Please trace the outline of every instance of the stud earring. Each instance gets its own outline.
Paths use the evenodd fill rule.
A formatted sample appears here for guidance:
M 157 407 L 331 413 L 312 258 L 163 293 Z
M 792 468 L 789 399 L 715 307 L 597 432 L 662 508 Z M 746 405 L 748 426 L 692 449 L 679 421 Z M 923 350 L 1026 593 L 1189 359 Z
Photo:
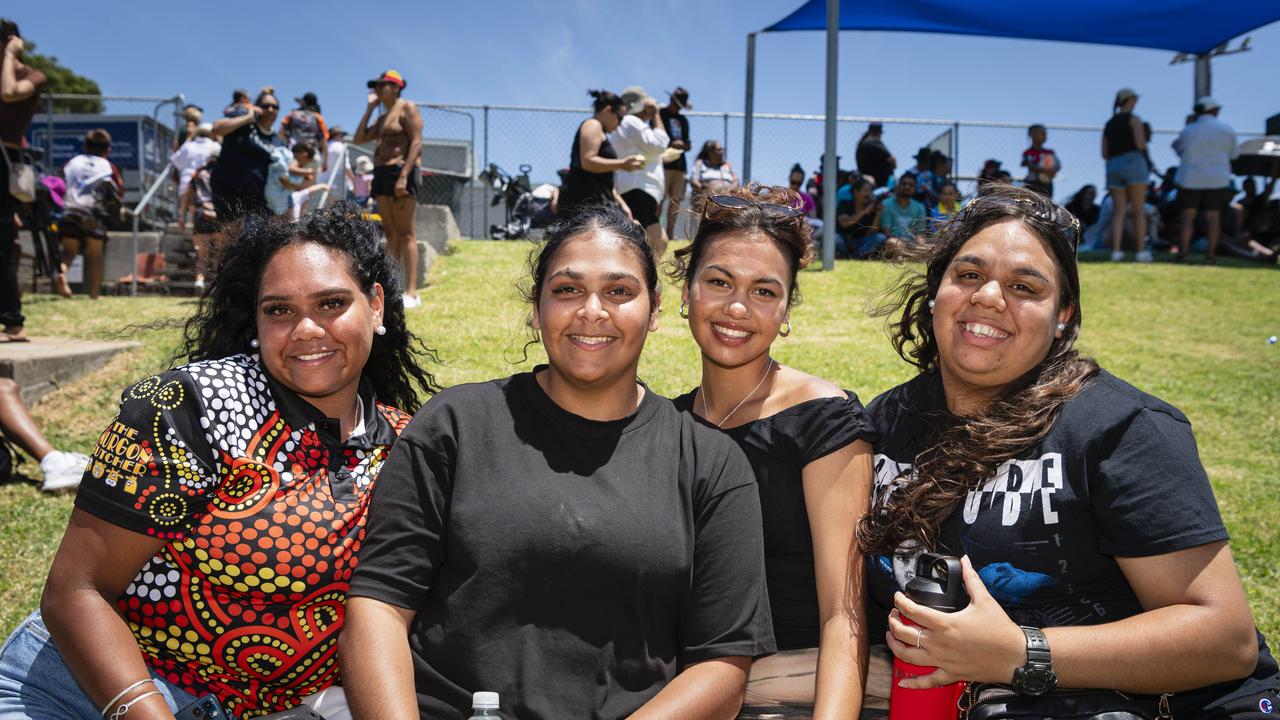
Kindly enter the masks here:
M 679 309 L 679 316 L 684 319 L 688 319 L 689 315 L 687 302 L 682 301 L 682 303 Z
M 256 349 L 260 347 L 260 341 L 256 338 L 252 338 L 249 343 L 252 348 Z
M 1066 324 L 1062 322 L 1058 322 L 1056 327 L 1058 332 L 1063 332 L 1066 328 Z
M 936 299 L 930 299 L 928 302 L 928 308 L 931 313 L 934 308 L 936 303 Z
M 375 329 L 375 333 L 378 335 L 386 335 L 386 327 L 380 323 Z
M 784 322 L 785 330 L 784 332 L 780 326 L 779 335 L 782 337 L 788 337 L 792 332 L 792 326 L 789 319 Z

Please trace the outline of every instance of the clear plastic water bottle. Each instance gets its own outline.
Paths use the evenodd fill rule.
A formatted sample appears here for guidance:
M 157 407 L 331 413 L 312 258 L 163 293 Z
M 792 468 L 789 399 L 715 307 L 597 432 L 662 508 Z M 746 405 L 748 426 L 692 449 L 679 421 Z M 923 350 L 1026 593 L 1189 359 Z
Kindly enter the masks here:
M 495 692 L 475 692 L 473 695 L 473 707 L 472 714 L 469 720 L 478 720 L 488 718 L 501 718 L 499 711 L 499 694 Z

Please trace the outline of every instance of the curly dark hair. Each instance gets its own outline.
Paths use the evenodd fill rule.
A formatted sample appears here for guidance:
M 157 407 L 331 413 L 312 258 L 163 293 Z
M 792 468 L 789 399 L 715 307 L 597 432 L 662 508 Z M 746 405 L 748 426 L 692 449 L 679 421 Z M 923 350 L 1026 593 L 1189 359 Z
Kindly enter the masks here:
M 816 256 L 811 227 L 804 215 L 790 216 L 771 211 L 768 205 L 778 205 L 798 210 L 803 208 L 802 198 L 790 188 L 753 184 L 748 187 L 723 194 L 744 198 L 753 204 L 747 207 L 722 207 L 708 199 L 694 239 L 687 245 L 676 250 L 673 259 L 666 267 L 666 272 L 673 281 L 688 284 L 699 269 L 708 247 L 720 236 L 733 232 L 748 234 L 760 233 L 771 238 L 783 252 L 789 264 L 790 278 L 787 301 L 790 308 L 801 301 L 798 279 L 798 272 L 808 266 Z
M 439 357 L 406 327 L 399 270 L 389 258 L 376 224 L 363 218 L 357 206 L 342 203 L 306 214 L 297 224 L 276 217 L 248 223 L 219 250 L 219 260 L 209 287 L 183 329 L 183 345 L 172 358 L 175 364 L 222 358 L 246 352 L 257 333 L 255 321 L 260 281 L 266 265 L 277 252 L 293 244 L 314 243 L 346 256 L 351 274 L 365 293 L 372 293 L 375 282 L 383 286 L 385 335 L 375 335 L 363 372 L 373 385 L 379 400 L 412 413 L 420 406 L 420 400 L 440 389 L 433 375 L 420 365 L 422 359 L 438 363 Z
M 905 541 L 913 540 L 925 547 L 935 547 L 941 525 L 967 493 L 991 477 L 1002 463 L 1018 457 L 1041 442 L 1051 429 L 1063 404 L 1076 395 L 1099 370 L 1097 363 L 1073 349 L 1081 327 L 1080 286 L 1075 253 L 1080 225 L 1072 215 L 1036 192 L 1011 186 L 993 186 L 936 229 L 935 235 L 921 244 L 903 243 L 892 258 L 905 268 L 900 280 L 873 314 L 891 317 L 888 330 L 897 353 L 927 376 L 937 389 L 923 406 L 908 409 L 926 416 L 933 431 L 907 473 L 896 479 L 894 490 L 857 524 L 857 540 L 865 553 L 888 554 Z M 987 407 L 976 413 L 959 417 L 949 411 L 941 390 L 937 345 L 928 301 L 935 296 L 951 261 L 968 240 L 988 226 L 1014 219 L 1048 246 L 1058 272 L 1059 306 L 1075 309 L 1060 337 L 1053 342 L 1046 357 L 1016 380 L 1008 384 Z

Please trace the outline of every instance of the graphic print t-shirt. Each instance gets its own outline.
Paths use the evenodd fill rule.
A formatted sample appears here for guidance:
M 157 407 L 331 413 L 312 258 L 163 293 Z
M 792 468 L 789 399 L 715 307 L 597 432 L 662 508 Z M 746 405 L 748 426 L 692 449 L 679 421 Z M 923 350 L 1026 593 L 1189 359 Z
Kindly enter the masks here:
M 1115 557 L 1145 557 L 1173 552 L 1227 539 L 1227 533 L 1199 456 L 1188 419 L 1179 410 L 1101 370 L 1077 396 L 1067 402 L 1042 445 L 1007 463 L 965 498 L 943 525 L 939 552 L 957 556 L 967 554 L 989 591 L 1016 624 L 1035 627 L 1093 625 L 1117 621 L 1143 612 Z M 910 472 L 912 462 L 933 436 L 937 421 L 921 409 L 940 406 L 941 387 L 935 375 L 922 375 L 877 397 L 867 408 L 880 436 L 874 459 L 876 503 L 893 493 L 896 479 Z M 868 557 L 868 618 L 871 642 L 882 641 L 893 594 L 914 575 L 914 560 L 922 548 L 903 546 L 892 556 Z M 1242 685 L 1238 682 L 1176 695 L 1175 701 L 1203 708 L 1204 702 Z M 1263 651 L 1255 677 L 1275 674 L 1275 663 L 1258 636 Z

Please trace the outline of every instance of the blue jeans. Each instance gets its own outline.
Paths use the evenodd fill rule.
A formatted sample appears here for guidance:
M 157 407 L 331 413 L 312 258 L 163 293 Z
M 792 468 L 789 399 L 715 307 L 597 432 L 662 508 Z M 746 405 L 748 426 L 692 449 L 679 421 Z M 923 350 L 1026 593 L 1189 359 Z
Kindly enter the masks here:
M 54 645 L 38 610 L 23 621 L 0 648 L 0 720 L 49 720 L 54 719 L 101 720 L 100 710 L 81 688 Z M 175 711 L 195 701 L 195 697 L 153 673 L 156 689 L 161 691 L 171 710 Z

